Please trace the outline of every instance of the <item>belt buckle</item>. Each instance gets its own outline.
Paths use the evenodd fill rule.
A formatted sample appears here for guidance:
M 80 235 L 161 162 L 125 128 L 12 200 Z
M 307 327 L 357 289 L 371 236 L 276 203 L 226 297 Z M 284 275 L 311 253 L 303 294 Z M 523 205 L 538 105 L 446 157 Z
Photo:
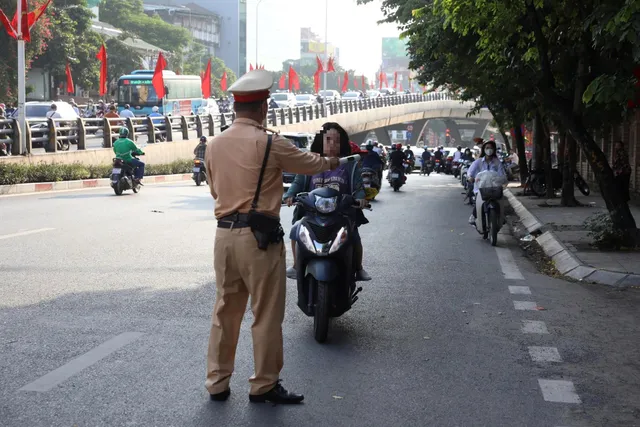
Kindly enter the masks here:
M 239 214 L 240 213 L 236 212 L 230 216 L 232 217 L 230 231 L 232 231 L 234 227 L 236 222 L 238 222 L 239 218 Z

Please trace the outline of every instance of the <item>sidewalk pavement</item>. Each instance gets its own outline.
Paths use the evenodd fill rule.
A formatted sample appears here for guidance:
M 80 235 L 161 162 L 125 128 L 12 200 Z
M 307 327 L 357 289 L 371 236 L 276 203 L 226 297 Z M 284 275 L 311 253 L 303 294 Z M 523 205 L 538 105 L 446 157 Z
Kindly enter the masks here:
M 533 196 L 522 196 L 522 188 L 512 188 L 505 191 L 506 196 L 528 232 L 537 235 L 536 240 L 545 252 L 554 262 L 556 269 L 562 274 L 581 281 L 596 283 L 619 287 L 640 286 L 640 253 L 632 251 L 600 251 L 590 245 L 592 241 L 583 225 L 584 221 L 592 215 L 607 211 L 604 202 L 600 196 L 575 196 L 586 207 L 561 207 L 559 198 L 547 200 Z M 631 210 L 636 222 L 640 221 L 640 207 L 631 205 Z

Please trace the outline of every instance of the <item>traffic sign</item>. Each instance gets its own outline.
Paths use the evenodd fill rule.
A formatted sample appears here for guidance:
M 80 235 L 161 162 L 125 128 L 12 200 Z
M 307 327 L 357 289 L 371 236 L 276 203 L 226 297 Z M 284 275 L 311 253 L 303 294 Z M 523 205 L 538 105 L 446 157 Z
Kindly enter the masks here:
M 412 132 L 408 131 L 407 131 L 406 135 L 406 139 L 409 140 L 410 140 L 412 136 Z
M 407 131 L 411 132 L 413 130 L 413 126 L 411 125 L 407 125 Z

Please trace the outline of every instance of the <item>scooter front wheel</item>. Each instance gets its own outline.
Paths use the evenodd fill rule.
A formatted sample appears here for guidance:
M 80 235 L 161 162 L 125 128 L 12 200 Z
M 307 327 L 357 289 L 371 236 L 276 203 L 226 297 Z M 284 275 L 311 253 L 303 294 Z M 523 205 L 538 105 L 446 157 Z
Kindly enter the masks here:
M 330 302 L 329 283 L 321 281 L 317 281 L 317 295 L 314 313 L 314 338 L 319 343 L 323 343 L 327 340 L 329 325 L 329 314 Z

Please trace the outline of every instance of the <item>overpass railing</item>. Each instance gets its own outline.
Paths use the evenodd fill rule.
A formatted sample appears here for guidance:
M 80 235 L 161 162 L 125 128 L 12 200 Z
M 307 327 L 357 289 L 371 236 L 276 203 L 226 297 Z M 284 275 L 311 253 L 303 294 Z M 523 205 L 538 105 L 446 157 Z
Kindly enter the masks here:
M 33 154 L 33 147 L 42 146 L 48 154 L 60 151 L 68 151 L 72 145 L 76 145 L 78 150 L 86 150 L 88 140 L 98 140 L 99 148 L 110 149 L 121 127 L 128 127 L 130 138 L 137 140 L 144 135 L 149 143 L 168 142 L 192 139 L 190 133 L 195 132 L 196 137 L 213 136 L 220 127 L 231 124 L 235 118 L 235 113 L 231 112 L 218 115 L 199 115 L 125 118 L 79 118 L 72 120 L 55 118 L 26 120 L 26 154 Z M 267 116 L 268 126 L 275 127 L 304 122 L 339 114 L 412 103 L 446 100 L 455 100 L 456 96 L 443 92 L 434 92 L 426 94 L 407 94 L 355 100 L 343 100 L 305 106 L 270 109 Z M 20 129 L 16 119 L 0 120 L 0 141 L 10 146 L 10 152 L 15 155 L 21 154 L 20 139 Z

